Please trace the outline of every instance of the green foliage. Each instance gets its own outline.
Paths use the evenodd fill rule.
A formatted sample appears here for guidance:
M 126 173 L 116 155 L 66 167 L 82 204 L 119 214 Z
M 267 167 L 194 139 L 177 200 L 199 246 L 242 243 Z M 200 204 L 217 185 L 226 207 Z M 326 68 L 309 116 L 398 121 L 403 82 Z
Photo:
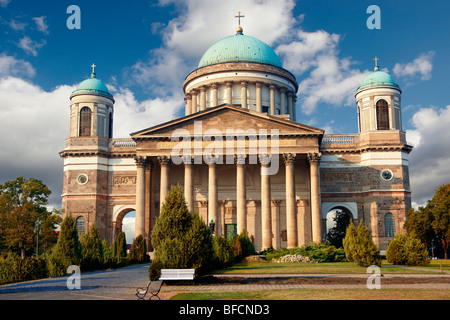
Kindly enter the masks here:
M 48 257 L 48 267 L 50 276 L 61 276 L 66 274 L 67 266 L 74 265 L 80 265 L 82 258 L 82 248 L 78 238 L 78 233 L 76 227 L 75 219 L 69 213 L 64 219 L 61 225 L 61 231 L 56 245 L 52 249 Z
M 327 234 L 327 239 L 330 243 L 332 245 L 338 248 L 342 248 L 343 246 L 343 240 L 345 237 L 347 228 L 350 223 L 351 219 L 348 214 L 341 210 L 337 210 L 335 216 L 332 220 L 336 222 L 336 226 L 330 229 Z
M 378 249 L 374 243 L 371 236 L 368 228 L 364 223 L 360 222 L 357 228 L 355 228 L 352 222 L 347 229 L 343 244 L 347 260 L 357 263 L 358 265 L 366 267 L 370 265 L 381 265 L 381 257 Z
M 116 241 L 115 248 L 115 257 L 120 257 L 124 258 L 127 256 L 127 252 L 126 235 L 124 232 L 120 232 L 117 237 L 115 241 Z
M 182 186 L 172 186 L 165 200 L 160 215 L 157 219 L 152 234 L 152 244 L 155 250 L 155 257 L 149 272 L 149 277 L 159 272 L 154 268 L 192 268 L 196 270 L 196 274 L 200 276 L 205 274 L 213 268 L 213 261 L 212 236 L 209 229 L 197 213 L 193 213 L 189 212 L 184 199 Z
M 102 242 L 96 224 L 93 224 L 87 234 L 81 238 L 82 253 L 81 270 L 85 271 L 101 269 L 103 266 L 104 259 L 103 248 Z
M 423 245 L 418 238 L 402 233 L 398 233 L 394 238 L 389 244 L 388 248 L 386 252 L 386 258 L 388 262 L 393 264 L 400 265 L 411 265 L 415 266 L 419 265 L 424 266 L 429 264 L 428 256 L 427 251 Z
M 12 252 L 8 252 L 0 255 L 0 285 L 10 283 L 33 280 L 43 278 L 48 276 L 45 259 L 43 256 L 35 257 L 26 257 L 23 259 L 19 256 Z
M 341 262 L 346 261 L 344 250 L 341 248 L 337 248 L 328 242 L 318 244 L 313 242 L 309 245 L 304 245 L 300 247 L 290 248 L 283 248 L 276 250 L 272 249 L 267 251 L 266 256 L 267 260 L 277 259 L 282 257 L 286 255 L 293 255 L 295 254 L 311 258 L 320 263 L 325 262 Z
M 131 263 L 145 263 L 150 261 L 150 257 L 147 253 L 147 246 L 146 241 L 142 235 L 140 235 L 135 239 L 134 240 L 130 250 L 130 259 Z
M 213 237 L 213 244 L 214 260 L 213 265 L 214 269 L 221 269 L 226 268 L 232 265 L 234 261 L 235 257 L 234 256 L 234 252 L 233 248 L 230 243 L 225 237 L 222 236 L 218 237 Z
M 40 222 L 39 235 L 40 233 L 39 241 L 42 244 L 40 248 L 51 248 L 56 242 L 57 236 L 55 230 L 58 223 L 60 222 L 59 211 L 49 212 L 46 207 L 48 201 L 48 197 L 51 193 L 47 186 L 42 181 L 35 178 L 27 178 L 19 177 L 14 180 L 7 181 L 0 186 L 0 249 L 15 251 L 20 251 L 22 258 L 27 254 L 34 254 L 36 249 L 36 243 L 37 233 L 35 230 L 36 226 L 36 222 Z

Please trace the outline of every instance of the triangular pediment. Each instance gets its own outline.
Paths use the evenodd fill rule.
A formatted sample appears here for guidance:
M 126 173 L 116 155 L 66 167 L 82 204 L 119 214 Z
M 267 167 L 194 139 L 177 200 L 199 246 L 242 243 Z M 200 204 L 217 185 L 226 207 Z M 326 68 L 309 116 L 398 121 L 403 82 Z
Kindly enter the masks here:
M 264 133 L 269 135 L 276 132 L 279 136 L 320 136 L 324 134 L 324 130 L 312 127 L 282 118 L 278 116 L 273 116 L 231 105 L 222 105 L 199 112 L 148 128 L 131 134 L 131 137 L 136 140 L 157 139 L 166 139 L 172 137 L 174 133 L 179 135 L 181 129 L 192 136 L 200 134 L 204 136 L 208 135 L 217 136 L 219 132 L 224 136 L 230 133 L 236 133 L 243 132 L 247 135 L 254 133 Z

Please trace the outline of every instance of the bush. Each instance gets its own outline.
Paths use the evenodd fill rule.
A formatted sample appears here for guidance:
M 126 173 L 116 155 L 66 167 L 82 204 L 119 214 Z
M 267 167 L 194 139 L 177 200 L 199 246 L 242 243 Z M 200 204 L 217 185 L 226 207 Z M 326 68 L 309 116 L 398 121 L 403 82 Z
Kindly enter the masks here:
M 253 245 L 246 232 L 244 231 L 243 231 L 239 234 L 235 234 L 229 241 L 230 246 L 232 247 L 235 262 L 236 261 L 240 261 L 244 258 L 251 255 L 255 255 L 256 251 Z
M 394 238 L 389 244 L 388 248 L 386 252 L 386 258 L 388 262 L 393 264 L 400 265 L 428 265 L 429 261 L 427 257 L 427 251 L 423 244 L 418 239 L 413 236 L 409 236 L 403 233 L 398 233 Z
M 218 237 L 213 237 L 213 250 L 214 254 L 213 269 L 221 269 L 226 268 L 232 265 L 235 259 L 234 255 L 234 251 L 229 241 L 222 236 Z
M 84 271 L 103 269 L 103 247 L 99 232 L 95 224 L 93 224 L 87 234 L 81 238 L 82 254 L 81 269 Z
M 266 256 L 266 260 L 278 261 L 284 256 L 294 255 L 299 256 L 307 257 L 315 262 L 340 262 L 347 261 L 345 257 L 345 251 L 341 248 L 337 248 L 327 242 L 318 244 L 313 242 L 311 245 L 303 245 L 302 247 L 290 248 L 283 248 L 276 250 L 271 249 L 267 251 Z
M 211 232 L 198 214 L 189 212 L 183 196 L 183 190 L 180 185 L 176 187 L 172 186 L 165 200 L 160 215 L 157 219 L 152 234 L 152 244 L 155 250 L 155 257 L 152 265 L 158 263 L 149 270 L 150 275 L 158 273 L 156 268 L 191 268 L 196 270 L 197 276 L 201 276 L 213 269 L 213 249 Z
M 348 261 L 354 262 L 361 266 L 366 267 L 370 265 L 381 265 L 381 257 L 378 249 L 375 244 L 374 244 L 368 228 L 364 223 L 360 222 L 360 223 L 356 229 L 353 224 L 354 223 L 350 223 L 349 227 L 347 228 L 346 235 L 343 242 L 345 253 Z
M 23 259 L 19 256 L 13 252 L 9 252 L 0 256 L 0 285 L 10 283 L 33 280 L 47 277 L 48 276 L 45 259 L 43 256 L 35 257 L 26 257 Z
M 147 253 L 147 245 L 145 240 L 143 236 L 139 235 L 133 242 L 133 243 L 130 250 L 130 259 L 131 263 L 145 263 L 150 261 L 150 257 Z

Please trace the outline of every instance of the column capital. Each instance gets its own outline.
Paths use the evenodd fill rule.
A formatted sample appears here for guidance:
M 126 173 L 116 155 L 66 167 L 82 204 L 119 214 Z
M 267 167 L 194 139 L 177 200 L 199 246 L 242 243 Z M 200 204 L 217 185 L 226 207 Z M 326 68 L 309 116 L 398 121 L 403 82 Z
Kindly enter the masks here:
M 192 100 L 192 97 L 191 93 L 186 93 L 185 96 L 185 100 Z
M 234 160 L 235 164 L 242 165 L 246 163 L 247 155 L 243 154 L 238 154 L 234 155 Z
M 256 88 L 261 88 L 262 84 L 261 82 L 255 82 Z
M 227 87 L 232 87 L 233 83 L 234 82 L 228 81 L 225 82 L 225 83 Z
M 290 153 L 285 153 L 287 154 L 283 154 L 283 159 L 286 165 L 291 164 L 295 164 L 296 154 Z
M 259 154 L 259 159 L 262 166 L 266 166 L 270 164 L 271 160 L 271 156 L 267 154 Z
M 281 203 L 281 200 L 271 200 L 271 202 L 272 206 L 276 206 L 279 207 Z
M 136 163 L 137 166 L 140 167 L 145 167 L 147 159 L 145 156 L 135 156 L 134 159 Z
M 307 154 L 307 158 L 310 163 L 317 163 L 319 162 L 321 157 L 321 153 L 320 152 L 318 153 L 309 153 Z
M 241 82 L 241 87 L 247 87 L 248 85 L 248 81 L 241 81 L 240 84 Z
M 207 86 L 202 86 L 199 88 L 201 92 L 205 92 L 207 88 L 205 87 Z
M 188 94 L 190 94 L 192 98 L 193 95 L 196 95 L 194 96 L 198 95 L 198 91 L 196 89 L 192 89 Z
M 145 169 L 150 170 L 154 167 L 154 166 L 153 162 L 149 159 L 147 159 L 147 161 L 145 163 Z
M 215 165 L 219 159 L 220 156 L 218 155 L 204 155 L 204 160 L 206 164 L 211 165 Z
M 171 161 L 171 160 L 170 156 L 162 155 L 163 156 L 158 156 L 157 158 L 161 166 L 166 166 L 170 165 Z
M 211 86 L 213 89 L 217 89 L 219 86 L 219 84 L 217 83 L 212 83 Z
M 183 155 L 182 157 L 182 161 L 185 165 L 188 164 L 192 164 L 193 160 L 193 157 L 190 155 Z

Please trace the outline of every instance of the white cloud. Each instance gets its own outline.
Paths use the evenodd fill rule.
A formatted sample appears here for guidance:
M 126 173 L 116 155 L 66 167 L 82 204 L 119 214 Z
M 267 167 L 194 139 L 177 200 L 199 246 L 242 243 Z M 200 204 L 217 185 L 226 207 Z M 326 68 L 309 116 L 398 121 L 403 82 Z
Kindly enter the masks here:
M 122 231 L 126 234 L 126 238 L 127 244 L 132 244 L 135 237 L 135 219 L 134 215 L 129 214 L 125 216 L 122 221 Z
M 298 103 L 302 111 L 308 115 L 313 113 L 316 109 L 318 104 L 322 102 L 328 103 L 332 105 L 353 105 L 355 89 L 358 87 L 367 72 L 363 72 L 351 68 L 354 63 L 350 58 L 340 58 L 338 48 L 340 36 L 336 34 L 331 34 L 325 31 L 321 30 L 313 32 L 307 32 L 303 30 L 299 30 L 296 34 L 296 38 L 289 43 L 280 45 L 275 49 L 282 59 L 283 58 L 284 67 L 292 72 L 301 75 L 305 75 L 304 80 L 299 83 L 299 99 Z
M 46 21 L 46 16 L 42 16 L 40 17 L 34 17 L 32 18 L 33 20 L 36 24 L 38 30 L 46 34 L 50 33 L 49 32 L 48 29 L 48 25 Z
M 18 47 L 22 49 L 28 54 L 35 56 L 37 56 L 37 50 L 43 47 L 46 43 L 46 41 L 42 39 L 42 40 L 38 42 L 36 41 L 31 40 L 31 38 L 27 36 L 24 36 L 19 42 Z
M 23 60 L 17 59 L 11 56 L 6 55 L 5 53 L 0 53 L 0 77 L 8 76 L 9 75 L 14 76 L 29 77 L 33 77 L 36 72 L 32 65 L 28 62 Z
M 426 205 L 426 201 L 431 199 L 434 194 L 436 188 L 443 184 L 450 183 L 450 172 L 449 168 L 450 150 L 450 129 L 450 105 L 443 108 L 423 108 L 416 112 L 412 119 L 412 123 L 416 129 L 407 131 L 407 140 L 414 144 L 414 148 L 409 157 L 411 186 L 412 190 L 412 197 L 416 205 Z
M 427 80 L 431 79 L 431 74 L 433 66 L 432 63 L 432 59 L 435 53 L 434 51 L 428 51 L 430 52 L 423 53 L 418 57 L 411 62 L 403 64 L 398 63 L 394 65 L 393 73 L 398 77 L 411 77 L 420 76 L 421 80 Z
M 164 26 L 160 23 L 156 22 L 154 30 L 158 30 L 163 39 L 163 45 L 159 48 L 151 51 L 147 59 L 139 61 L 126 71 L 135 82 L 146 86 L 151 84 L 150 90 L 159 95 L 174 95 L 175 92 L 179 92 L 181 84 L 188 73 L 195 69 L 203 53 L 214 43 L 221 38 L 235 34 L 235 30 L 238 23 L 234 16 L 240 11 L 245 17 L 240 21 L 245 33 L 255 37 L 271 45 L 282 38 L 284 34 L 289 34 L 290 27 L 296 22 L 291 13 L 296 3 L 292 0 L 264 0 L 252 0 L 246 1 L 236 0 L 222 1 L 200 0 L 177 1 L 173 0 L 159 0 L 160 6 L 175 5 L 179 15 L 171 20 Z

